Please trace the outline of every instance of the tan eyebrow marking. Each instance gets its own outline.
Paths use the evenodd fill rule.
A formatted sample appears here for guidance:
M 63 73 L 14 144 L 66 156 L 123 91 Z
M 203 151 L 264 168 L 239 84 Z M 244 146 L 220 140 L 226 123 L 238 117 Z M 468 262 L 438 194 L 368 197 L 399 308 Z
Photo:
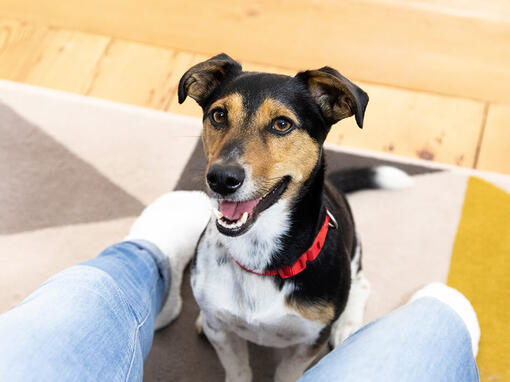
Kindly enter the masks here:
M 212 126 L 210 120 L 206 117 L 204 121 L 204 127 L 202 131 L 202 139 L 204 147 L 204 151 L 209 162 L 211 162 L 217 159 L 220 153 L 222 148 L 225 144 L 239 133 L 239 127 L 243 125 L 246 117 L 246 111 L 243 105 L 243 98 L 241 94 L 237 93 L 233 93 L 217 100 L 211 105 L 207 111 L 208 114 L 215 108 L 219 107 L 224 108 L 227 112 L 227 118 L 228 128 L 219 130 Z
M 267 97 L 261 104 L 253 116 L 251 121 L 254 126 L 264 127 L 273 119 L 277 117 L 282 116 L 289 118 L 293 123 L 297 125 L 299 124 L 299 120 L 294 112 L 289 108 L 277 100 L 273 98 Z
M 212 104 L 208 110 L 208 113 L 217 107 L 221 107 L 227 110 L 227 117 L 229 125 L 232 126 L 242 124 L 246 117 L 246 111 L 243 104 L 243 99 L 242 95 L 236 92 L 226 96 L 216 101 Z

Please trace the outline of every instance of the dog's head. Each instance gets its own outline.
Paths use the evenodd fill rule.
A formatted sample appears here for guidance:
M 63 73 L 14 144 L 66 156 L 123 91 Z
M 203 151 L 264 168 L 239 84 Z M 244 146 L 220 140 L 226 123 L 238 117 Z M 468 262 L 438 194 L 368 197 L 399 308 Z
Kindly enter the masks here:
M 180 80 L 178 94 L 180 104 L 190 95 L 203 109 L 203 126 L 202 139 L 207 160 L 206 181 L 210 194 L 219 201 L 217 226 L 221 233 L 231 236 L 241 235 L 255 223 L 260 213 L 269 208 L 279 200 L 295 198 L 303 185 L 319 165 L 324 141 L 332 125 L 342 119 L 354 115 L 358 126 L 362 128 L 365 109 L 368 102 L 367 94 L 335 70 L 329 67 L 301 72 L 294 77 L 265 73 L 243 72 L 240 64 L 225 54 L 220 54 L 189 69 Z

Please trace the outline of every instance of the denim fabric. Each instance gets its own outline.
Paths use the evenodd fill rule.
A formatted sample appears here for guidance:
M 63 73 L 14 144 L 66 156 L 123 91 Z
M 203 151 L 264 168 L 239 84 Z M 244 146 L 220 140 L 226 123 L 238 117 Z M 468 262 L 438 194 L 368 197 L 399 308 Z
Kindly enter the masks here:
M 0 316 L 0 381 L 113 381 L 142 381 L 143 362 L 149 352 L 152 343 L 155 318 L 170 284 L 168 263 L 156 247 L 145 242 L 123 242 L 107 248 L 98 257 L 63 271 L 48 280 L 18 306 Z
M 479 381 L 477 366 L 472 353 L 471 338 L 463 321 L 449 306 L 434 298 L 426 297 L 417 300 L 363 327 L 325 357 L 298 381 L 303 382 L 326 382 L 338 381 L 361 382 L 466 382 Z
M 0 381 L 16 382 L 21 381 L 109 381 L 142 381 L 143 362 L 149 352 L 153 340 L 154 321 L 170 285 L 170 269 L 166 257 L 149 242 L 121 242 L 108 248 L 96 258 L 61 272 L 43 284 L 16 308 L 0 316 Z M 445 304 L 434 298 L 421 298 L 360 329 L 303 376 L 300 382 L 347 381 L 352 382 L 447 381 L 478 382 L 478 372 L 472 353 L 469 334 L 461 318 Z

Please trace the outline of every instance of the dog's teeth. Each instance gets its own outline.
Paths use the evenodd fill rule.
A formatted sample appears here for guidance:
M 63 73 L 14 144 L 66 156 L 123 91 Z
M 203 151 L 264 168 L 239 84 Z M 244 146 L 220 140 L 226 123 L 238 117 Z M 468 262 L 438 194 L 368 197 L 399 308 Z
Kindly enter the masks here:
M 219 211 L 217 209 L 213 209 L 214 213 L 218 220 L 217 220 L 219 224 L 228 229 L 239 228 L 245 224 L 247 222 L 248 218 L 248 212 L 244 212 L 241 217 L 237 220 L 233 222 L 228 222 L 223 219 L 223 214 Z
M 221 225 L 226 228 L 230 228 L 228 229 L 234 228 L 236 227 L 236 223 L 229 223 L 223 220 L 224 219 L 219 219 L 218 221 L 220 225 Z
M 215 215 L 218 218 L 216 219 L 220 219 L 224 216 L 223 215 L 218 209 L 214 208 L 213 211 Z

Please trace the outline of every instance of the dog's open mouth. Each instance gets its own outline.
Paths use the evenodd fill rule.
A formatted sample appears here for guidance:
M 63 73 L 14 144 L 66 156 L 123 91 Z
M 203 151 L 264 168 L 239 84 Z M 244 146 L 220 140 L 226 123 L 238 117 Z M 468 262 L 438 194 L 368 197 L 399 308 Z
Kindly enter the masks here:
M 242 234 L 250 228 L 256 220 L 259 214 L 271 206 L 278 201 L 280 197 L 285 191 L 290 180 L 289 176 L 284 177 L 267 193 L 263 197 L 244 201 L 239 201 L 219 200 L 219 210 L 214 210 L 217 218 L 216 223 L 218 230 L 223 234 L 229 236 L 237 236 Z

